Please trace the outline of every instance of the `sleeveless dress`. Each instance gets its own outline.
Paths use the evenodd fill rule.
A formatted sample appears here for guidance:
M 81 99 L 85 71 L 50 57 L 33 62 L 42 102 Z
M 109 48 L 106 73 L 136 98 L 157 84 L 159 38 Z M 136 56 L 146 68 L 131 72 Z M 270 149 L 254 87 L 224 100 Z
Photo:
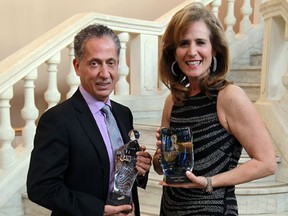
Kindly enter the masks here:
M 189 98 L 183 107 L 173 107 L 171 114 L 170 127 L 192 126 L 193 132 L 194 164 L 193 173 L 197 176 L 212 176 L 232 169 L 237 166 L 242 151 L 242 147 L 235 137 L 228 133 L 219 121 L 216 108 L 218 92 L 213 90 L 211 99 L 201 92 L 195 96 Z M 168 187 L 163 187 L 160 216 L 188 216 L 195 215 L 202 216 L 206 215 L 221 216 L 226 215 L 238 215 L 238 209 L 234 186 L 213 188 L 213 192 L 210 194 L 200 189 L 188 189 Z

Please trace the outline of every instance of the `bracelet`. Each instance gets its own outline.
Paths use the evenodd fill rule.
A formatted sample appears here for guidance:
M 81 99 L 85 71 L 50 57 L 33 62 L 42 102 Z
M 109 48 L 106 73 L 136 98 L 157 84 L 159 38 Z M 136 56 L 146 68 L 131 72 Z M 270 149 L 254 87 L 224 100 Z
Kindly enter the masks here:
M 206 190 L 204 190 L 208 193 L 212 193 L 213 191 L 212 182 L 211 177 L 205 177 L 207 181 Z

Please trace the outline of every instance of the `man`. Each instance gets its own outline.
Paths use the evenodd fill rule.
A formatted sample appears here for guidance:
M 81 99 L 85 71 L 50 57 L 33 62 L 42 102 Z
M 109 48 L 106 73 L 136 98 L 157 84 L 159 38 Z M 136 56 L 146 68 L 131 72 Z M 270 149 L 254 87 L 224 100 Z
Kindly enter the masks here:
M 113 169 L 114 159 L 113 152 L 109 137 L 109 131 L 105 122 L 105 115 L 101 110 L 105 104 L 111 108 L 121 134 L 122 145 L 130 140 L 128 134 L 133 128 L 133 118 L 130 109 L 109 99 L 109 95 L 113 91 L 117 78 L 120 48 L 120 43 L 118 38 L 112 30 L 102 25 L 90 25 L 82 30 L 75 36 L 74 43 L 75 58 L 73 62 L 76 73 L 80 78 L 81 84 L 75 94 L 68 100 L 50 109 L 41 116 L 37 127 L 27 180 L 27 190 L 29 198 L 33 201 L 51 210 L 53 216 L 77 216 L 128 215 L 123 212 L 132 211 L 129 215 L 140 215 L 137 191 L 137 185 L 145 188 L 151 163 L 151 157 L 146 150 L 137 152 L 137 164 L 138 176 L 132 190 L 133 204 L 116 206 L 106 204 L 108 196 L 113 190 Z

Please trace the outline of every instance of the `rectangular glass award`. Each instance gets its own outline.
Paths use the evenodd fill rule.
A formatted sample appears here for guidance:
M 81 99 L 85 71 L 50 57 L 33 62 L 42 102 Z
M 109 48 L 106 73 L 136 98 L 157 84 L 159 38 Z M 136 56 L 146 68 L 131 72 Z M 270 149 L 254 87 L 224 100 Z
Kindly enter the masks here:
M 186 176 L 186 171 L 192 171 L 194 164 L 193 142 L 192 127 L 181 127 L 177 128 L 160 128 L 161 152 L 161 157 L 160 161 L 164 174 L 164 181 L 167 183 L 180 183 L 191 182 Z

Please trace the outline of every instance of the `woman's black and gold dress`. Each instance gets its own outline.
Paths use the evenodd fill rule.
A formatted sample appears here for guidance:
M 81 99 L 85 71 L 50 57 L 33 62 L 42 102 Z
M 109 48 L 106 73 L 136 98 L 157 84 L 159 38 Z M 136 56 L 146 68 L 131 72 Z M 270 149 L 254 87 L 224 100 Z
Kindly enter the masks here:
M 188 99 L 183 107 L 173 107 L 171 114 L 170 127 L 191 126 L 193 131 L 194 156 L 195 160 L 193 172 L 197 176 L 212 176 L 232 169 L 236 167 L 242 151 L 242 147 L 233 135 L 228 133 L 220 123 L 217 114 L 217 100 L 218 92 L 214 91 L 212 94 L 212 98 L 208 98 L 205 94 L 201 93 Z M 213 192 L 210 194 L 200 189 L 188 189 L 168 187 L 163 187 L 160 216 L 184 216 L 199 215 L 197 216 L 211 215 L 215 216 L 238 215 L 237 201 L 235 195 L 235 186 L 228 187 L 213 188 Z

